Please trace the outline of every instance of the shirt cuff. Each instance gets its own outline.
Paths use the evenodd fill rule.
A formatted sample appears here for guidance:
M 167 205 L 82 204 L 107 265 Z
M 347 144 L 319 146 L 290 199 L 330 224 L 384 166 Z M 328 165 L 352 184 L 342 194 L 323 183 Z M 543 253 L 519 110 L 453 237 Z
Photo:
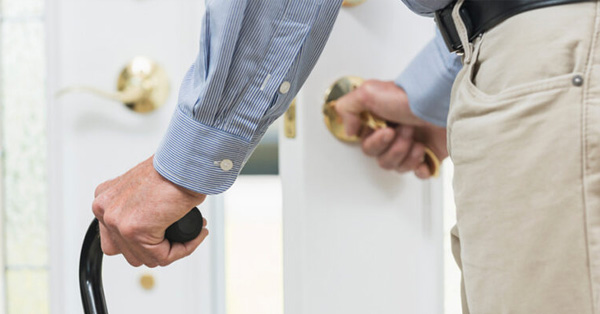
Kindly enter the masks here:
M 241 170 L 247 154 L 251 149 L 251 143 L 242 138 L 200 123 L 184 114 L 178 107 L 165 136 L 154 157 L 154 168 L 166 179 L 182 187 L 203 194 L 212 195 L 224 192 L 234 183 Z
M 396 79 L 395 83 L 405 91 L 409 101 L 409 105 L 413 113 L 420 118 L 431 123 L 442 127 L 446 126 L 452 88 L 455 79 L 462 66 L 459 56 L 449 53 L 446 49 L 442 39 L 438 32 L 436 39 L 429 43 L 424 49 L 410 64 L 400 76 Z

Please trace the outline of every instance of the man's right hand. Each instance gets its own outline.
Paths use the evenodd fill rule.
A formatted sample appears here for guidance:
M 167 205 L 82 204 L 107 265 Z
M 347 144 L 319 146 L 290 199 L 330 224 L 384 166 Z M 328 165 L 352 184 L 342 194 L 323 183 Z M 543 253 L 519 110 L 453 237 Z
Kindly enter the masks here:
M 394 128 L 388 128 L 362 133 L 362 148 L 366 155 L 376 158 L 381 168 L 389 170 L 395 170 L 402 173 L 414 170 L 415 175 L 422 179 L 427 179 L 432 175 L 425 161 L 425 147 L 430 148 L 441 161 L 449 155 L 446 148 L 446 129 L 429 123 L 419 118 L 411 111 L 406 93 L 393 82 L 371 80 L 366 82 L 354 91 L 337 100 L 336 108 L 344 123 L 348 135 L 359 135 L 361 128 L 360 113 L 367 111 L 384 120 L 399 124 Z

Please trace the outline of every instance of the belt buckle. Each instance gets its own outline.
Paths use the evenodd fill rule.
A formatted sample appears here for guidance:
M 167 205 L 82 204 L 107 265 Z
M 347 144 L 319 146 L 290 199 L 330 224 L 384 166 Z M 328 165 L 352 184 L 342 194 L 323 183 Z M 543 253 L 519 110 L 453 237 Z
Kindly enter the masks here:
M 443 9 L 436 11 L 434 15 L 434 19 L 448 49 L 452 53 L 456 53 L 460 55 L 464 53 L 463 46 L 455 24 L 453 18 L 452 13 L 454 9 L 456 2 L 452 2 L 452 3 Z M 467 11 L 461 8 L 460 14 L 463 21 Z

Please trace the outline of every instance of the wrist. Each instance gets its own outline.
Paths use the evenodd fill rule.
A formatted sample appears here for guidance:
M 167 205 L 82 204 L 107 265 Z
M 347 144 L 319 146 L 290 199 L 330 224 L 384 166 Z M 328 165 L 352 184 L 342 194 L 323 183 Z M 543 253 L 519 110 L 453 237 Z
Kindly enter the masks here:
M 198 204 L 202 203 L 205 199 L 207 195 L 186 188 L 179 185 L 169 180 L 160 174 L 153 165 L 154 154 L 149 161 L 153 174 L 153 176 L 160 180 L 162 184 L 166 184 L 172 187 L 180 193 L 182 197 L 188 200 L 194 204 Z

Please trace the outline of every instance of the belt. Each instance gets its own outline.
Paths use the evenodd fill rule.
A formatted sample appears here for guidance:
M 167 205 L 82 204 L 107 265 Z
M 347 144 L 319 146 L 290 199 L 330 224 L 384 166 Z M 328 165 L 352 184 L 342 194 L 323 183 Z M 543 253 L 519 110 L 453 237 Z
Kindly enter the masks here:
M 488 30 L 499 24 L 503 21 L 513 16 L 526 11 L 546 7 L 558 5 L 592 1 L 598 0 L 490 0 L 465 0 L 459 11 L 468 33 L 469 41 L 471 41 Z M 452 16 L 452 12 L 456 3 L 456 1 L 445 8 L 435 12 L 435 20 L 447 46 L 450 51 L 459 53 L 463 52 L 463 47 L 454 22 Z

